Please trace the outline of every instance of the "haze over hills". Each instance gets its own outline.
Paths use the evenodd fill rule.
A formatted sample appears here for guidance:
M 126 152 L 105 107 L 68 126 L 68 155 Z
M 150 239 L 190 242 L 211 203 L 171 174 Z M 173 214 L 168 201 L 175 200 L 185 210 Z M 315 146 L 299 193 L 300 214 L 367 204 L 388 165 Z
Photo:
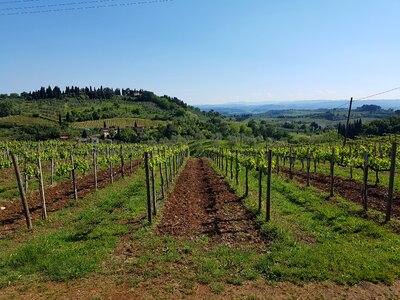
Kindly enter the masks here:
M 347 108 L 349 100 L 302 100 L 298 101 L 290 101 L 258 103 L 248 103 L 240 102 L 211 105 L 213 104 L 197 105 L 201 110 L 208 111 L 213 110 L 220 113 L 227 114 L 254 114 L 266 112 L 272 110 L 286 110 L 290 109 L 309 110 L 322 109 Z M 371 104 L 378 105 L 385 109 L 400 109 L 400 99 L 391 100 L 383 99 L 377 100 L 358 100 L 353 102 L 353 108 L 361 107 L 363 105 L 369 105 Z

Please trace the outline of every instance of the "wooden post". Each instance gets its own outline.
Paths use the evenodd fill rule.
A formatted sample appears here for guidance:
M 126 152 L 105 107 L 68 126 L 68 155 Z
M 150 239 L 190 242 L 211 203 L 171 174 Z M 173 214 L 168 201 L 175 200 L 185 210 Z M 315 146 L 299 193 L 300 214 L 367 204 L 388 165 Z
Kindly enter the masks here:
M 172 166 L 171 159 L 171 155 L 168 159 L 169 163 L 169 179 L 172 184 L 173 177 Z
M 164 163 L 165 173 L 165 177 L 167 189 L 169 188 L 169 182 L 168 171 L 168 167 L 166 155 L 166 151 L 164 148 Z
M 113 167 L 111 159 L 111 151 L 107 145 L 106 153 L 107 151 L 107 156 L 109 159 L 109 174 L 110 182 L 113 183 Z
M 76 177 L 74 161 L 72 153 L 70 155 L 70 161 L 72 168 L 71 173 L 73 186 L 74 198 L 76 200 L 78 200 L 78 195 L 77 188 Z
M 293 169 L 292 171 L 293 165 L 293 161 L 292 146 L 290 149 L 289 165 L 289 178 L 292 179 L 293 179 Z
M 224 151 L 225 150 L 221 149 L 222 154 L 221 155 L 221 169 L 223 172 L 224 168 Z
M 93 171 L 94 187 L 96 192 L 98 188 L 97 171 L 97 155 L 96 150 L 97 149 L 93 148 Z
M 120 147 L 120 151 L 119 155 L 120 153 L 121 169 L 121 177 L 124 178 L 125 176 L 125 167 L 124 162 L 123 151 L 122 144 Z
M 229 166 L 228 161 L 228 157 L 226 154 L 225 161 L 225 175 L 227 178 L 228 174 L 228 164 Z
M 279 158 L 280 158 L 278 154 L 276 154 L 276 166 L 277 174 L 279 174 L 280 170 L 279 162 Z
M 160 162 L 159 165 L 159 169 L 161 184 L 161 190 L 162 198 L 165 199 L 165 193 L 164 180 L 163 171 L 162 162 Z
M 238 150 L 236 150 L 236 159 L 235 166 L 236 164 L 235 171 L 235 177 L 236 185 L 240 184 L 239 183 L 239 167 L 238 154 Z
M 54 158 L 51 158 L 51 185 L 55 184 L 54 183 L 54 172 L 55 162 Z
M 145 167 L 146 179 L 147 205 L 147 214 L 148 222 L 151 223 L 152 221 L 152 214 L 151 209 L 152 211 L 151 202 L 150 181 L 149 175 L 150 177 L 149 164 L 149 157 L 148 152 L 145 152 Z
M 248 168 L 246 165 L 245 172 L 245 197 L 249 196 L 248 195 L 249 188 L 248 183 Z
M 330 197 L 333 197 L 334 195 L 334 173 L 335 155 L 335 149 L 336 148 L 332 147 L 332 154 L 330 164 L 330 177 L 331 181 L 330 188 Z
M 268 159 L 267 178 L 267 185 L 266 194 L 267 192 L 266 199 L 266 221 L 269 222 L 271 218 L 271 188 L 272 164 L 272 150 L 269 150 L 268 153 Z
M 390 170 L 389 185 L 388 192 L 387 205 L 385 223 L 389 222 L 391 218 L 393 201 L 394 181 L 396 165 L 396 161 L 397 143 L 393 142 L 392 146 L 391 157 L 391 165 Z
M 351 113 L 353 98 L 354 97 L 351 97 L 350 102 L 348 114 L 346 125 L 345 131 L 345 135 L 343 147 L 344 145 L 345 147 L 347 140 L 349 128 L 349 124 Z
M 362 193 L 363 207 L 366 212 L 368 209 L 367 195 L 368 185 L 368 152 L 364 150 L 363 157 L 364 155 L 363 178 L 363 188 Z
M 260 166 L 259 165 L 258 187 L 259 187 L 258 192 L 259 192 L 258 199 L 259 197 L 258 206 L 258 211 L 260 214 L 262 207 L 262 170 Z
M 231 155 L 230 160 L 230 179 L 233 180 L 233 155 Z
M 39 183 L 39 191 L 40 197 L 42 204 L 42 212 L 41 216 L 42 220 L 46 220 L 47 218 L 47 213 L 46 202 L 44 186 L 43 179 L 43 175 L 41 162 L 39 150 L 38 152 L 37 161 L 39 173 L 38 175 Z
M 155 178 L 155 168 L 153 164 L 151 167 L 151 179 L 152 195 L 153 213 L 154 216 L 156 216 L 157 212 L 156 202 L 157 200 L 156 195 Z M 153 151 L 151 151 L 150 154 L 151 159 L 153 159 L 154 155 L 153 156 Z
M 353 179 L 353 168 L 354 167 L 350 166 L 350 179 Z M 352 148 L 350 145 L 350 149 L 349 154 L 351 160 L 352 157 Z
M 310 152 L 308 149 L 307 156 L 307 160 L 306 164 L 307 172 L 307 187 L 311 186 L 310 185 L 310 169 L 311 163 L 310 156 Z
M 18 187 L 23 208 L 25 216 L 27 226 L 30 230 L 32 227 L 32 223 L 28 204 L 24 190 L 19 167 L 18 163 L 18 159 L 14 153 L 11 153 L 13 163 L 17 181 Z

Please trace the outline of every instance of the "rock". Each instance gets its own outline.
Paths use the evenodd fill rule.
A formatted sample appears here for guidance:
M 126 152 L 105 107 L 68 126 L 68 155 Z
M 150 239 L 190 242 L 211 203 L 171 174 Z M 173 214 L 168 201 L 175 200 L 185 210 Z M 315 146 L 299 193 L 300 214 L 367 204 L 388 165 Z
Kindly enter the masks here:
M 5 207 L 0 207 L 0 210 L 5 210 L 7 208 Z

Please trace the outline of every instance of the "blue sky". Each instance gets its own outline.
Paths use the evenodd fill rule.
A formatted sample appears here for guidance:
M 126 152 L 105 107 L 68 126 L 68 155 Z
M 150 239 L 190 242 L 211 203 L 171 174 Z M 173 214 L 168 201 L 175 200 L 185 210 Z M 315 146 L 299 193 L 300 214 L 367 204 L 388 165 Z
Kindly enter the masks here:
M 25 3 L 0 0 L 0 89 L 0 93 L 20 92 L 50 85 L 100 86 L 142 88 L 161 94 L 176 96 L 192 104 L 239 102 L 258 102 L 311 99 L 346 99 L 352 96 L 358 98 L 395 87 L 400 86 L 400 0 L 177 0 L 166 2 L 104 8 L 21 15 L 1 15 L 5 13 L 24 11 L 15 8 L 28 6 L 57 5 L 51 8 L 74 7 L 66 4 L 76 3 L 82 0 L 29 0 Z M 93 4 L 81 4 L 80 7 L 109 4 L 121 4 L 135 2 L 128 0 L 87 0 Z M 400 99 L 400 90 L 384 96 Z

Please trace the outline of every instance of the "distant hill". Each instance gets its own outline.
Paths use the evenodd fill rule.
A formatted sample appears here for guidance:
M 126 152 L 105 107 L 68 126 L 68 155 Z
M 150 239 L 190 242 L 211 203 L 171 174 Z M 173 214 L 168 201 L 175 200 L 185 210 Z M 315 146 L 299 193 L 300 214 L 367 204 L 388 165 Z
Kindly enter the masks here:
M 210 111 L 212 110 L 224 114 L 234 115 L 235 114 L 255 114 L 267 112 L 273 110 L 286 110 L 290 109 L 309 110 L 324 109 L 345 108 L 348 106 L 349 100 L 302 100 L 300 101 L 285 101 L 277 103 L 232 103 L 212 105 L 197 105 L 197 107 L 204 111 Z M 369 104 L 378 105 L 385 109 L 400 109 L 400 100 L 385 100 L 375 100 L 353 101 L 353 107 L 356 108 Z

